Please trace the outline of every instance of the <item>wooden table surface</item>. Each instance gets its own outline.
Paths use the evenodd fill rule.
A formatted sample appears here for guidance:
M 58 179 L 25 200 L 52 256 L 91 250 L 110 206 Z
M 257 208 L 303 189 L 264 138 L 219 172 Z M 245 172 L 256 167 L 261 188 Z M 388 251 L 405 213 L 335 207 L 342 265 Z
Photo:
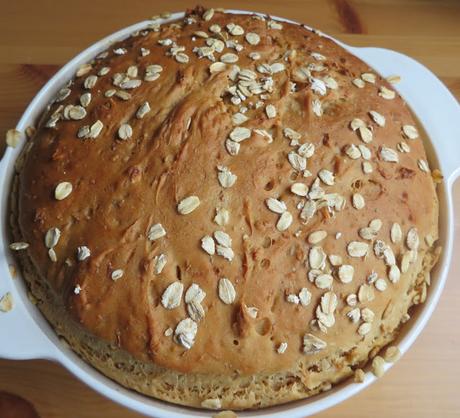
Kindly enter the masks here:
M 71 2 L 48 0 L 3 1 L 0 16 L 0 134 L 13 127 L 28 103 L 40 88 L 63 64 L 88 45 L 118 29 L 166 10 L 179 11 L 195 3 L 178 0 L 160 1 L 82 0 Z M 200 1 L 205 6 L 251 9 L 302 21 L 354 46 L 376 46 L 394 49 L 414 57 L 436 73 L 456 96 L 460 98 L 460 1 L 368 0 L 348 1 L 344 0 L 316 1 L 291 0 L 227 1 Z M 332 417 L 405 417 L 460 417 L 460 397 L 456 390 L 460 371 L 459 353 L 460 333 L 458 322 L 460 293 L 460 259 L 460 180 L 454 187 L 454 199 L 456 218 L 456 242 L 454 248 L 454 261 L 450 271 L 446 289 L 431 320 L 412 348 L 397 365 L 374 385 L 338 406 L 318 415 L 323 418 Z M 0 389 L 20 395 L 33 403 L 42 418 L 137 418 L 141 416 L 102 397 L 77 380 L 59 365 L 50 362 L 33 360 L 19 362 L 0 360 Z M 0 411 L 0 417 L 4 418 L 6 411 Z

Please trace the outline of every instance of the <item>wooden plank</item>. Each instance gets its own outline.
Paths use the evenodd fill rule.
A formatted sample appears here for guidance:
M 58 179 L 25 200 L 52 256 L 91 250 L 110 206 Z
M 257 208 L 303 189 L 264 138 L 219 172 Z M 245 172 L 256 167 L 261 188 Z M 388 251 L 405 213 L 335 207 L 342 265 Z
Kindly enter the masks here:
M 0 21 L 0 134 L 13 127 L 27 105 L 43 84 L 67 61 L 88 45 L 114 31 L 165 10 L 182 10 L 193 3 L 183 0 L 158 1 L 150 4 L 142 0 L 132 0 L 128 3 L 117 0 L 96 2 L 87 0 L 72 3 L 49 0 L 36 1 L 25 0 L 21 2 L 3 2 Z M 248 1 L 236 0 L 231 3 L 233 8 L 252 9 L 302 21 L 333 35 L 351 45 L 390 48 L 412 56 L 436 73 L 459 100 L 460 97 L 460 1 L 412 0 L 283 0 Z M 441 301 L 427 327 L 414 346 L 394 368 L 374 385 L 357 396 L 319 415 L 324 418 L 411 417 L 425 418 L 459 416 L 460 398 L 456 392 L 457 377 L 460 372 L 458 353 L 460 342 L 457 320 L 460 283 L 456 279 L 460 274 L 460 261 L 455 258 Z M 21 395 L 33 403 L 43 418 L 140 418 L 140 416 L 104 398 L 73 377 L 58 364 L 35 360 L 19 362 L 0 360 L 0 389 Z M 460 182 L 454 188 L 456 223 L 454 255 L 460 253 Z M 219 0 L 211 1 L 206 0 L 199 3 L 216 7 L 229 5 L 228 1 Z

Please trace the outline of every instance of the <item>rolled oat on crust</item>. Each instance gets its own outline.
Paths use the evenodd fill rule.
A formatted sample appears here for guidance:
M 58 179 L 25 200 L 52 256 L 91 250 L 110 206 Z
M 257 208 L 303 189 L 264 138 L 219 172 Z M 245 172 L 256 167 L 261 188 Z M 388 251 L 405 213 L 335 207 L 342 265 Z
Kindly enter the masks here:
M 371 353 L 393 341 L 411 306 L 425 301 L 430 271 L 438 256 L 438 201 L 422 139 L 407 104 L 378 73 L 331 40 L 304 27 L 254 15 L 239 15 L 196 8 L 179 21 L 162 24 L 154 20 L 149 27 L 114 45 L 77 71 L 77 76 L 61 89 L 30 142 L 12 191 L 12 222 L 14 241 L 29 245 L 16 253 L 37 304 L 61 337 L 86 361 L 122 385 L 148 395 L 179 404 L 216 409 L 258 408 L 304 398 L 331 388 L 366 364 Z

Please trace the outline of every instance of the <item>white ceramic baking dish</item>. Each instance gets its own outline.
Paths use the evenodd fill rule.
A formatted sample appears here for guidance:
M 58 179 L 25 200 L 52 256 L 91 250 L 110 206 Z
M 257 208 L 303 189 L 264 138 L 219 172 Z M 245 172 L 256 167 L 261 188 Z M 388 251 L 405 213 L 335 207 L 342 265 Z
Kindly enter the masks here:
M 355 48 L 336 41 L 346 49 L 366 62 L 384 76 L 399 74 L 403 80 L 394 87 L 405 99 L 423 126 L 431 141 L 427 146 L 431 166 L 440 168 L 445 178 L 439 190 L 440 204 L 440 242 L 444 249 L 441 258 L 432 275 L 432 281 L 426 302 L 417 308 L 412 318 L 403 328 L 397 343 L 402 353 L 406 352 L 420 333 L 430 317 L 440 297 L 448 272 L 452 250 L 454 226 L 452 202 L 452 184 L 460 173 L 460 106 L 445 86 L 426 68 L 409 57 L 390 50 L 375 48 Z M 15 265 L 14 259 L 8 248 L 8 197 L 15 159 L 19 155 L 21 146 L 14 149 L 8 148 L 0 164 L 1 231 L 0 248 L 0 296 L 9 291 L 14 297 L 14 308 L 8 313 L 0 313 L 0 327 L 3 336 L 0 346 L 0 357 L 11 359 L 46 359 L 59 362 L 77 377 L 98 392 L 119 403 L 146 415 L 158 418 L 189 417 L 211 417 L 213 412 L 177 406 L 150 398 L 127 389 L 107 378 L 87 364 L 60 342 L 53 330 L 38 310 L 27 298 L 27 289 L 19 274 L 14 280 L 9 271 L 9 265 Z M 17 125 L 17 129 L 23 132 L 27 126 L 34 125 L 43 110 L 68 79 L 72 78 L 78 66 L 89 61 L 115 41 L 119 41 L 135 31 L 146 27 L 150 22 L 145 21 L 123 29 L 94 44 L 74 58 L 52 77 L 31 102 Z M 367 371 L 364 383 L 356 384 L 350 379 L 335 387 L 330 391 L 312 398 L 260 410 L 239 412 L 238 417 L 307 417 L 337 404 L 362 390 L 376 379 L 371 373 Z M 167 21 L 183 17 L 183 13 L 174 13 Z M 250 13 L 241 11 L 229 10 L 234 13 Z M 274 18 L 283 22 L 287 19 Z M 386 369 L 392 366 L 386 364 Z

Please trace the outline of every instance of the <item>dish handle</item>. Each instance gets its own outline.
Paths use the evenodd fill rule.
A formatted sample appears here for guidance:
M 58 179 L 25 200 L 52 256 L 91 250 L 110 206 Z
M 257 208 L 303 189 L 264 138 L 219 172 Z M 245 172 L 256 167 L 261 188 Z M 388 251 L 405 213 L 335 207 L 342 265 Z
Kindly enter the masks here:
M 58 360 L 58 351 L 54 343 L 50 340 L 46 334 L 34 320 L 18 295 L 13 289 L 9 290 L 12 299 L 13 307 L 9 312 L 0 312 L 0 329 L 2 335 L 0 345 L 0 358 L 15 360 L 38 359 Z M 4 285 L 2 288 L 1 297 L 8 293 L 3 291 Z
M 38 312 L 37 308 L 31 304 L 27 297 L 27 291 L 23 282 L 18 278 L 11 278 L 12 274 L 8 269 L 7 261 L 0 263 L 0 298 L 5 298 L 10 299 L 12 306 L 10 310 L 6 305 L 4 299 L 0 313 L 0 358 L 17 360 L 30 359 L 43 359 L 58 360 L 59 353 L 57 347 L 54 342 L 50 339 L 45 331 L 46 322 Z M 6 257 L 4 243 L 0 243 L 0 258 Z
M 426 67 L 412 58 L 398 52 L 381 48 L 357 48 L 351 47 L 352 52 L 366 62 L 379 70 L 384 77 L 397 74 L 401 77 L 401 81 L 393 86 L 404 98 L 418 118 L 422 121 L 425 129 L 434 146 L 436 154 L 439 160 L 441 170 L 449 189 L 460 174 L 460 106 L 457 100 L 442 82 Z

